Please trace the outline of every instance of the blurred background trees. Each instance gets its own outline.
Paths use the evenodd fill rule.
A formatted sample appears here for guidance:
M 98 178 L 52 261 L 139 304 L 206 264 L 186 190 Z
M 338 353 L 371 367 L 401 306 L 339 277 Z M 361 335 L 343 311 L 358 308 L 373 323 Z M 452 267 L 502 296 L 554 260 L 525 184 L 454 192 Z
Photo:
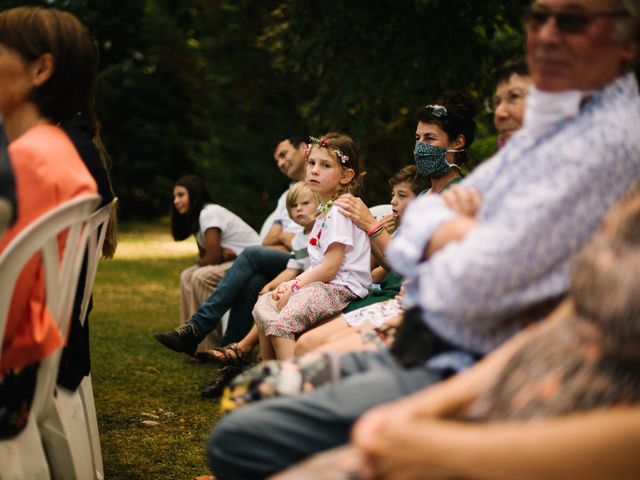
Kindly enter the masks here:
M 260 0 L 42 0 L 40 4 L 71 10 L 88 25 L 100 46 L 101 58 L 97 106 L 103 125 L 103 138 L 111 156 L 113 179 L 123 218 L 150 219 L 167 213 L 174 181 L 183 174 L 195 173 L 205 178 L 216 201 L 239 214 L 258 228 L 287 182 L 274 166 L 272 151 L 279 139 L 293 133 L 318 136 L 331 129 L 350 133 L 361 148 L 367 172 L 363 196 L 369 204 L 388 202 L 387 177 L 412 160 L 415 122 L 412 114 L 418 105 L 434 102 L 443 91 L 460 88 L 478 103 L 478 139 L 472 149 L 473 161 L 480 162 L 496 149 L 490 117 L 482 112 L 482 100 L 493 91 L 491 72 L 502 61 L 524 51 L 520 14 L 527 0 L 381 0 L 374 2 L 359 0 Z M 0 1 L 4 9 L 27 2 Z

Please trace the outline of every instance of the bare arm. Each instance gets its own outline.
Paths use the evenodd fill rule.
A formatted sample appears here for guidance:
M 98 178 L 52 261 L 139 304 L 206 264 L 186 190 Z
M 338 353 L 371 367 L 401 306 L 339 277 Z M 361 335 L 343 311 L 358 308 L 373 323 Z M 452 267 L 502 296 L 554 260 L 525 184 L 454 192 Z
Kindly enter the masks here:
M 639 470 L 637 457 L 640 453 L 640 407 L 634 407 L 575 414 L 557 418 L 526 422 L 471 424 L 428 418 L 415 421 L 410 425 L 392 425 L 388 433 L 389 447 L 397 450 L 398 455 L 390 462 L 377 459 L 375 470 L 376 478 L 430 479 L 461 478 L 491 480 L 539 480 L 563 480 L 567 479 L 598 480 L 604 479 L 629 480 L 637 479 Z
M 211 265 L 217 265 L 223 262 L 223 250 L 221 244 L 221 230 L 216 227 L 207 229 L 204 233 L 204 242 L 205 246 L 204 251 L 201 251 L 198 259 L 198 265 L 202 266 Z
M 277 300 L 278 310 L 282 309 L 286 304 L 292 292 L 291 288 L 295 281 L 300 288 L 314 282 L 328 282 L 334 279 L 338 272 L 344 258 L 345 250 L 345 245 L 340 243 L 334 243 L 329 246 L 324 255 L 322 262 L 317 267 L 307 270 L 301 274 L 294 280 L 282 283 L 273 293 L 273 298 Z
M 370 231 L 378 222 L 361 199 L 348 194 L 342 196 L 334 203 L 340 208 L 340 212 L 352 220 L 355 225 L 366 232 Z M 372 253 L 379 265 L 388 270 L 390 269 L 385 257 L 384 252 L 387 245 L 391 240 L 391 236 L 389 232 L 383 229 L 381 233 L 370 239 Z
M 371 274 L 373 283 L 381 283 L 384 278 L 388 273 L 389 272 L 382 267 L 377 267 L 372 270 Z
M 270 228 L 267 234 L 263 240 L 262 243 L 263 246 L 275 246 L 280 244 L 279 236 L 282 232 L 282 225 L 278 223 L 273 223 Z
M 300 273 L 300 269 L 288 268 L 284 270 L 273 279 L 264 286 L 259 293 L 261 295 L 265 293 L 269 292 L 273 290 L 283 283 L 293 279 Z
M 345 245 L 340 243 L 334 243 L 329 246 L 324 255 L 321 264 L 314 268 L 307 270 L 297 277 L 301 287 L 314 282 L 324 282 L 326 283 L 334 279 L 338 272 L 344 258 L 345 250 Z
M 278 240 L 280 244 L 287 248 L 289 250 L 293 249 L 292 248 L 292 241 L 295 236 L 295 233 L 282 231 L 278 236 Z

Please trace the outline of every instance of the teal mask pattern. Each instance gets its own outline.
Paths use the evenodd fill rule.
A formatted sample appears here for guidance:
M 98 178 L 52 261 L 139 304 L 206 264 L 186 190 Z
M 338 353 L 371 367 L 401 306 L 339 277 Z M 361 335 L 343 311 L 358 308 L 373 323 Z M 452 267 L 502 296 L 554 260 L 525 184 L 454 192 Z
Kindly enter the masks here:
M 451 165 L 446 160 L 447 149 L 445 148 L 423 143 L 416 141 L 414 152 L 414 158 L 417 170 L 421 176 L 431 178 L 440 178 L 446 174 L 451 169 Z

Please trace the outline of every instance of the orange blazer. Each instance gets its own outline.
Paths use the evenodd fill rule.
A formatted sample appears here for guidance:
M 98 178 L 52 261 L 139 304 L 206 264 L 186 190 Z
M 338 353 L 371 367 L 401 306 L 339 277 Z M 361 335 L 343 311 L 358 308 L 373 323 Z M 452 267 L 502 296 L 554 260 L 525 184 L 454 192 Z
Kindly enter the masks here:
M 43 214 L 64 202 L 82 194 L 97 193 L 97 186 L 72 143 L 60 128 L 50 125 L 39 125 L 27 131 L 8 146 L 8 151 L 15 175 L 17 206 L 17 216 L 15 224 L 8 230 L 0 241 L 0 254 L 17 234 Z M 65 343 L 44 304 L 44 273 L 39 255 L 35 255 L 20 275 L 14 292 L 3 342 L 0 360 L 0 376 L 8 369 L 20 369 L 45 357 Z

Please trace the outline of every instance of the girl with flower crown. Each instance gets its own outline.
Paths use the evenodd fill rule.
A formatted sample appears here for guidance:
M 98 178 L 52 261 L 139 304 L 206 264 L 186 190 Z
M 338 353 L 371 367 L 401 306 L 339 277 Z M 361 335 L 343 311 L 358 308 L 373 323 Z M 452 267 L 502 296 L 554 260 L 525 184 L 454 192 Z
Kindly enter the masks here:
M 358 185 L 360 177 L 359 159 L 356 144 L 346 134 L 328 133 L 320 139 L 311 138 L 308 154 L 306 179 L 312 191 L 318 194 L 323 202 L 318 210 L 319 214 L 310 235 L 308 250 L 312 266 L 292 280 L 280 284 L 276 290 L 262 295 L 254 307 L 253 314 L 259 333 L 262 360 L 287 359 L 293 356 L 297 335 L 322 320 L 338 313 L 352 300 L 366 296 L 371 285 L 370 262 L 370 243 L 367 234 L 341 213 L 333 205 L 334 200 L 342 194 L 350 192 Z

